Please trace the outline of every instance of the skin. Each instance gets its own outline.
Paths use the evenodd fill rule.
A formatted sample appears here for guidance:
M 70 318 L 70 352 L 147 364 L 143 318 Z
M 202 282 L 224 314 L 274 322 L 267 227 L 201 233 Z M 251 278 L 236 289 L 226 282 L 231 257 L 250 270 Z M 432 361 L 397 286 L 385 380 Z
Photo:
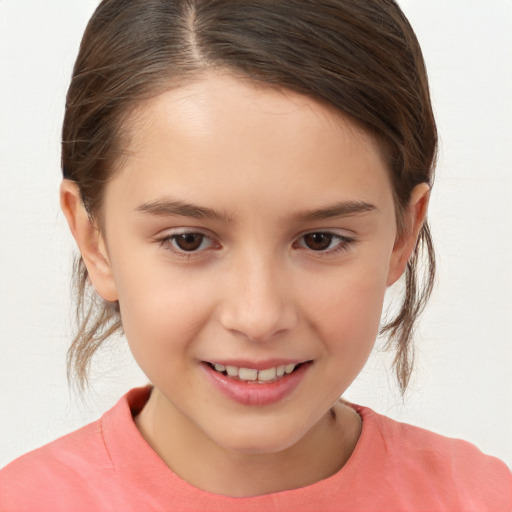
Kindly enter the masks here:
M 131 118 L 131 145 L 118 173 L 106 186 L 102 213 L 104 230 L 98 231 L 85 213 L 75 184 L 64 180 L 61 190 L 62 207 L 99 295 L 109 301 L 119 301 L 124 330 L 134 357 L 155 387 L 148 402 L 135 421 L 143 436 L 175 473 L 203 490 L 233 496 L 251 496 L 304 486 L 332 475 L 344 465 L 355 448 L 361 428 L 359 415 L 338 400 L 365 364 L 377 336 L 385 290 L 401 276 L 426 213 L 429 190 L 423 183 L 414 189 L 404 220 L 407 232 L 398 238 L 392 192 L 386 166 L 376 141 L 348 119 L 313 100 L 293 92 L 268 88 L 224 74 L 211 74 L 188 85 L 168 92 L 142 105 Z M 277 403 L 261 406 L 242 405 L 223 395 L 205 378 L 202 363 L 237 358 L 254 361 L 282 358 L 312 362 L 296 389 Z M 197 251 L 181 252 L 175 236 L 187 231 L 205 235 Z M 164 205 L 171 200 L 185 202 L 217 212 L 215 216 L 202 217 Z M 324 210 L 347 203 L 370 205 L 362 211 L 327 216 Z M 332 233 L 327 249 L 318 250 L 305 233 Z

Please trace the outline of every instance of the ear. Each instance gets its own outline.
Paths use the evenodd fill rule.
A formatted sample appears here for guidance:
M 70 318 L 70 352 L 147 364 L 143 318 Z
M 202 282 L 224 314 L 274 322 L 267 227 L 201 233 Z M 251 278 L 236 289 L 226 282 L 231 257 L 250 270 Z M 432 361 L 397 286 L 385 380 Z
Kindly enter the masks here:
M 88 275 L 94 287 L 100 296 L 107 301 L 112 302 L 119 300 L 106 245 L 101 232 L 89 216 L 82 202 L 77 184 L 71 180 L 65 179 L 61 182 L 60 193 L 60 200 L 61 208 L 66 218 L 72 234 L 76 241 L 88 271 Z
M 387 286 L 391 285 L 399 279 L 404 272 L 408 261 L 416 245 L 419 234 L 425 220 L 427 212 L 430 195 L 430 189 L 429 185 L 425 183 L 421 183 L 414 188 L 411 194 L 409 203 L 404 213 L 403 223 L 404 225 L 404 232 L 396 239 L 391 258 L 389 268 Z

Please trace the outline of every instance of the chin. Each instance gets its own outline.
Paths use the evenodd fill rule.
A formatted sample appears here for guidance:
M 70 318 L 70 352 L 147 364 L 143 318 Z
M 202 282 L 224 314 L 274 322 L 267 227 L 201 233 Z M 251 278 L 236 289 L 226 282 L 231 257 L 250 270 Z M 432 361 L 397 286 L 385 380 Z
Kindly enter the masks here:
M 232 452 L 249 455 L 268 455 L 284 451 L 296 444 L 304 437 L 305 432 L 298 430 L 296 424 L 294 428 L 287 428 L 282 424 L 268 424 L 266 425 L 261 425 L 257 428 L 240 427 L 228 429 L 223 429 L 221 437 L 211 437 L 218 445 Z

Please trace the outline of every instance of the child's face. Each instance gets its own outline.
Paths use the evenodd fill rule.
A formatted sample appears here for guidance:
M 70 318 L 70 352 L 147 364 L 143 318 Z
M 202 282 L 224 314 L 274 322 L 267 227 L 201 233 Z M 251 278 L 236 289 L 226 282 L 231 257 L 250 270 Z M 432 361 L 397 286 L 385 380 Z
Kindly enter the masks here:
M 141 108 L 133 117 L 133 140 L 125 164 L 106 188 L 103 208 L 106 241 L 110 271 L 89 269 L 96 288 L 113 290 L 109 299 L 118 299 L 124 328 L 132 353 L 161 396 L 168 417 L 219 446 L 248 453 L 279 451 L 297 442 L 317 425 L 364 366 L 377 334 L 385 288 L 401 274 L 405 260 L 403 244 L 395 244 L 396 226 L 392 190 L 383 159 L 374 140 L 351 123 L 312 100 L 295 93 L 256 86 L 228 76 L 211 75 L 193 84 L 164 94 Z M 272 379 L 270 383 L 247 383 L 213 370 L 213 364 L 243 368 L 240 378 Z M 277 377 L 280 365 L 302 364 L 293 374 Z

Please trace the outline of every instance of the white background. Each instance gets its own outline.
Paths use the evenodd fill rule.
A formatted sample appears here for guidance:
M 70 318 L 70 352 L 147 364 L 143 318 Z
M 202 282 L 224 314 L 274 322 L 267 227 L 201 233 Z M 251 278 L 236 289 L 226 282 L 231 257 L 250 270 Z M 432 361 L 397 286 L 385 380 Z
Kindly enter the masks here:
M 417 368 L 405 403 L 400 399 L 391 374 L 386 368 L 388 358 L 377 351 L 346 397 L 380 412 L 451 436 L 464 438 L 478 445 L 485 452 L 497 455 L 512 465 L 512 0 L 401 0 L 401 4 L 417 33 L 425 53 L 441 140 L 441 152 L 430 213 L 439 262 L 438 285 L 417 335 Z M 60 179 L 59 141 L 65 93 L 83 29 L 97 2 L 93 0 L 0 0 L 0 388 L 2 408 L 0 426 L 0 467 L 19 455 L 97 418 L 129 388 L 146 382 L 120 341 L 119 348 L 103 352 L 96 362 L 90 390 L 83 399 L 67 389 L 65 355 L 71 336 L 71 305 L 69 283 L 73 244 L 58 207 L 58 187 Z

